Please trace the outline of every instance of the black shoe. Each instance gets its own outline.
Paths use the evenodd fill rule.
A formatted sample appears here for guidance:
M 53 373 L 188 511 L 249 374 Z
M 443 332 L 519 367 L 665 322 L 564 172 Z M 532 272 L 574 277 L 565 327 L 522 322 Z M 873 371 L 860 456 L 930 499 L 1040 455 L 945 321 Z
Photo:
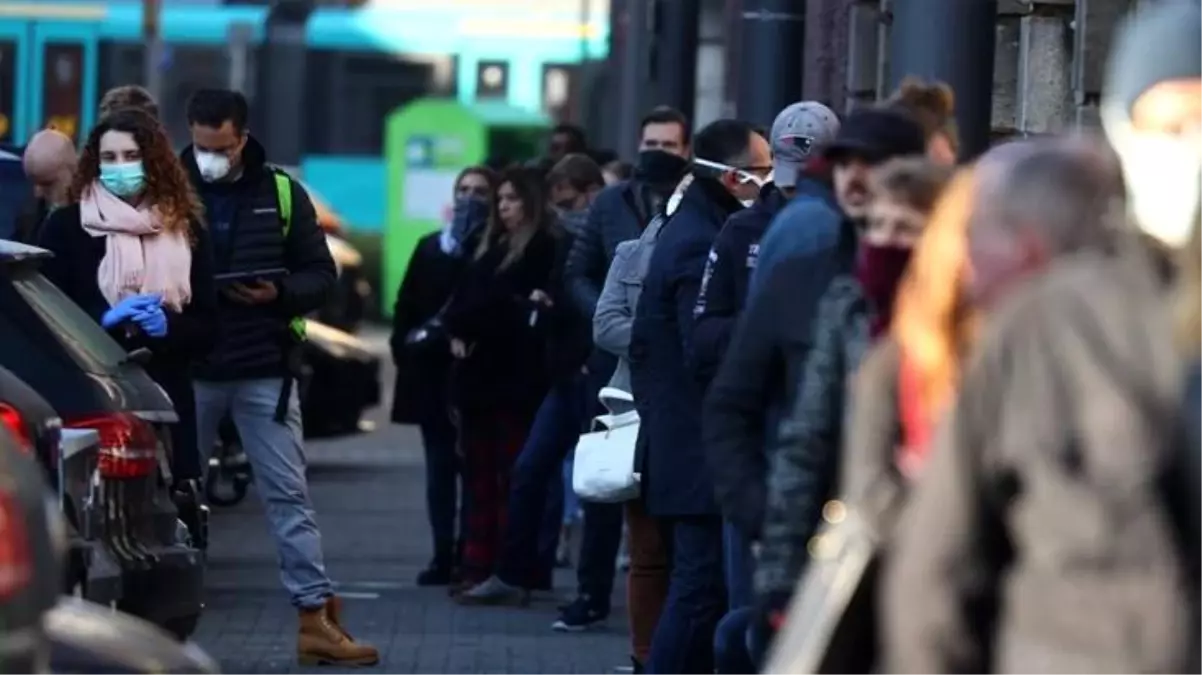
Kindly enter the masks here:
M 563 610 L 560 616 L 552 625 L 552 629 L 558 632 L 580 632 L 602 624 L 608 617 L 609 611 L 608 607 L 602 607 L 592 601 L 586 596 L 580 596 Z
M 448 586 L 453 580 L 452 570 L 450 566 L 433 563 L 419 573 L 416 580 L 417 586 Z
M 646 672 L 644 664 L 639 661 L 635 656 L 631 656 L 632 670 L 633 675 L 641 675 Z

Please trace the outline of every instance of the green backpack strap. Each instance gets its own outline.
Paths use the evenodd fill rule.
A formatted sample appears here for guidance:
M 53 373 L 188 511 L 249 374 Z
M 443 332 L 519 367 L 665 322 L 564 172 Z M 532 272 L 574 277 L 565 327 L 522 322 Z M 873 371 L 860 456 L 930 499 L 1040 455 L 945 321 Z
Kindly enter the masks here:
M 292 198 L 291 179 L 287 174 L 281 171 L 276 171 L 274 174 L 277 196 L 279 214 L 283 225 L 283 231 L 285 238 L 289 235 L 292 222 Z
M 289 236 L 292 221 L 292 186 L 291 179 L 287 173 L 277 170 L 274 174 L 278 205 L 278 210 L 282 224 L 284 238 Z M 300 341 L 304 341 L 306 337 L 306 325 L 304 317 L 295 317 L 290 320 L 289 326 L 292 333 Z

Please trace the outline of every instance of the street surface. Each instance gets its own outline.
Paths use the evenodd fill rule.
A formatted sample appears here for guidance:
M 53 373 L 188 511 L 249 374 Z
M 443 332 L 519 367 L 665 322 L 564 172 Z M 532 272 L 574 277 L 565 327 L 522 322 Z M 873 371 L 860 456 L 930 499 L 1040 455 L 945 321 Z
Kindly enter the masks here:
M 574 570 L 557 570 L 555 594 L 537 594 L 527 608 L 461 607 L 453 603 L 442 588 L 418 588 L 412 580 L 430 558 L 429 532 L 425 519 L 421 446 L 415 429 L 386 423 L 392 384 L 391 362 L 383 379 L 385 404 L 369 416 L 378 426 L 374 432 L 356 437 L 311 442 L 307 448 L 309 482 L 323 536 L 327 569 L 345 600 L 345 627 L 354 637 L 374 643 L 381 651 L 381 664 L 373 671 L 391 673 L 607 673 L 628 662 L 629 647 L 625 617 L 624 583 L 615 589 L 614 612 L 606 628 L 576 635 L 551 632 L 557 605 L 576 588 Z M 301 668 L 295 664 L 296 614 L 279 582 L 276 558 L 256 491 L 252 489 L 244 503 L 232 508 L 214 508 L 208 571 L 208 604 L 195 640 L 220 662 L 224 673 L 332 672 L 322 668 Z M 362 336 L 386 355 L 386 335 L 378 329 L 368 329 Z

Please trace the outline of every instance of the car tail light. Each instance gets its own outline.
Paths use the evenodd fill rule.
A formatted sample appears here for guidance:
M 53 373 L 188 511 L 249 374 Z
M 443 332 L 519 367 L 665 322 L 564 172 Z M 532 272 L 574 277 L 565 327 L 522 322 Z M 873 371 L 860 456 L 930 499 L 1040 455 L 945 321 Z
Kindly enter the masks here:
M 157 467 L 157 452 L 158 439 L 152 426 L 148 423 L 129 413 L 115 413 L 69 421 L 67 427 L 72 428 L 85 428 L 95 430 L 99 436 L 99 472 L 102 477 L 115 479 L 136 478 L 152 475 Z
M 32 454 L 34 445 L 26 423 L 22 415 L 17 409 L 6 403 L 0 403 L 0 424 L 10 432 L 19 445 L 21 450 L 28 454 Z
M 4 491 L 0 491 L 0 601 L 8 600 L 31 583 L 33 575 L 31 554 L 29 548 L 28 532 L 25 517 L 12 495 Z

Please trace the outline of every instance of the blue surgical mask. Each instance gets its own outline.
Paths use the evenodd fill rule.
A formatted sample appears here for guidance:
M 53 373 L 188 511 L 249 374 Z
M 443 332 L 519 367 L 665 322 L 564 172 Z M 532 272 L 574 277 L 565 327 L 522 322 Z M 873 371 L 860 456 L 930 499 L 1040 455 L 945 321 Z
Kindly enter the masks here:
M 140 192 L 144 186 L 144 175 L 143 166 L 140 161 L 125 163 L 100 164 L 100 182 L 108 191 L 119 197 L 130 197 Z

